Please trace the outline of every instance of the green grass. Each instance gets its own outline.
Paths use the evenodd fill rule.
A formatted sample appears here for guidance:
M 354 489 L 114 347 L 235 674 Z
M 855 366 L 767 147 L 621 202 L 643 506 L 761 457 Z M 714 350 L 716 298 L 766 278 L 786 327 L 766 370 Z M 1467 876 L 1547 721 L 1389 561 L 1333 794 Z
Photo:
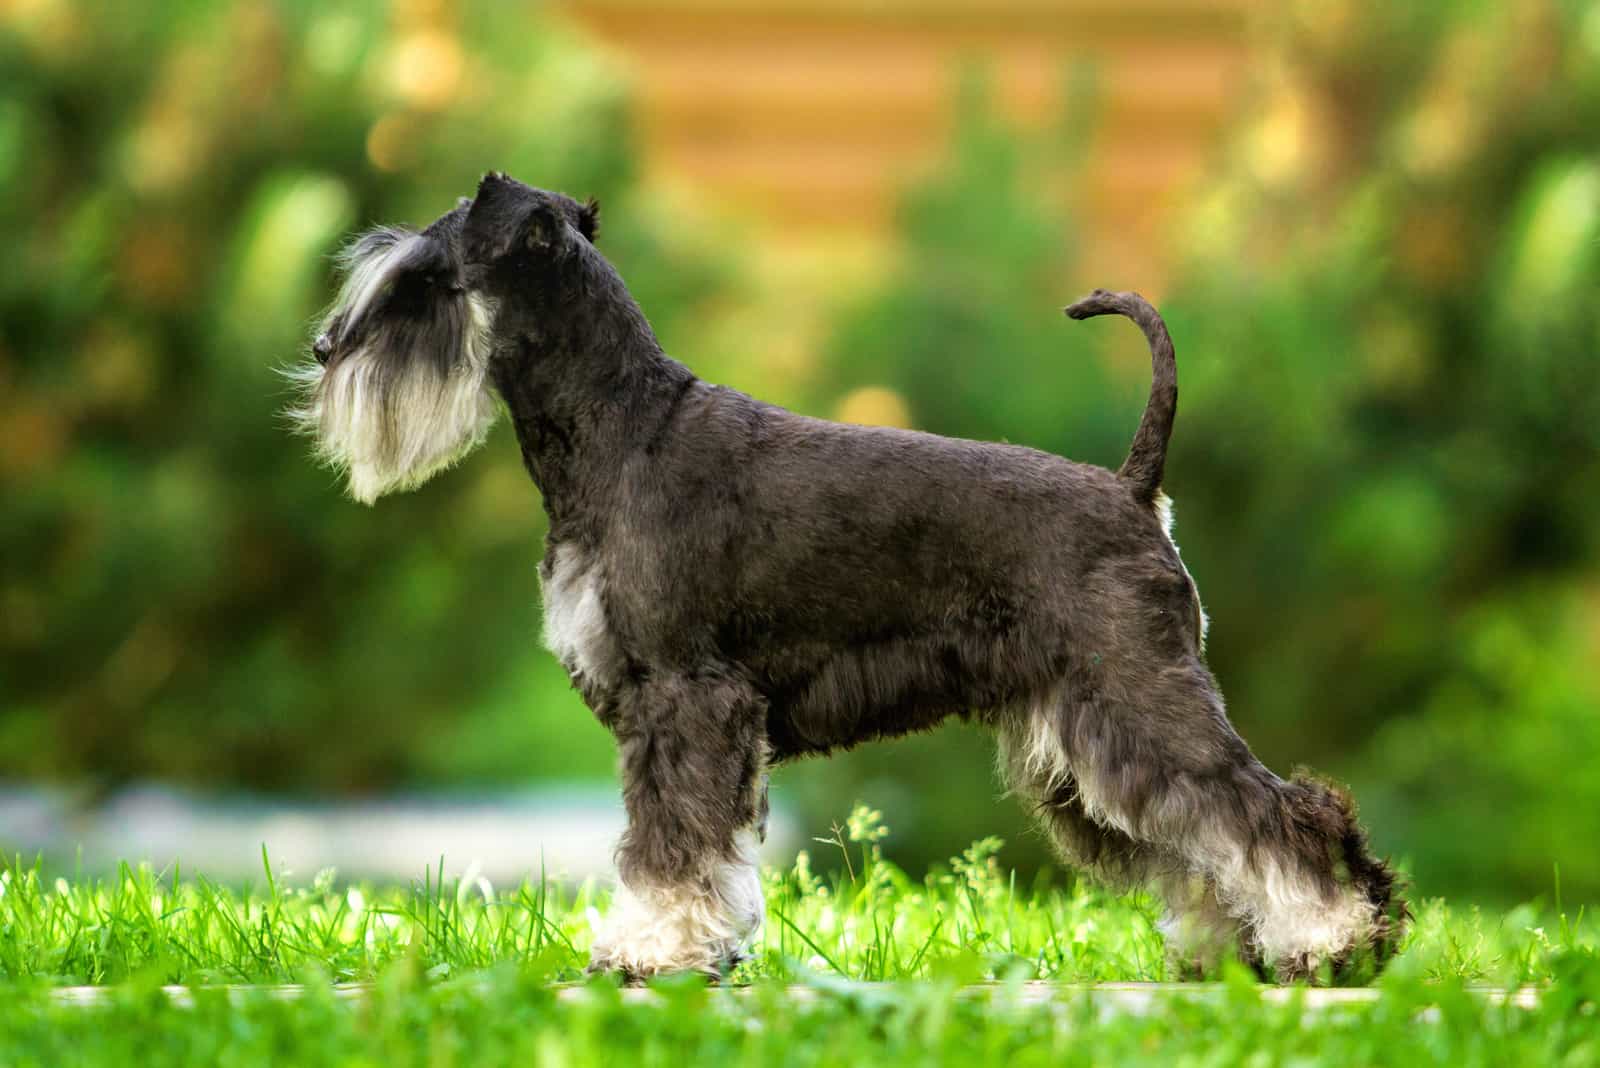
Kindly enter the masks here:
M 1004 984 L 1034 977 L 1076 982 L 1165 979 L 1156 904 L 1145 896 L 1111 896 L 1078 884 L 1021 886 L 996 863 L 997 841 L 978 842 L 944 870 L 915 881 L 881 857 L 876 815 L 860 809 L 818 855 L 767 876 L 769 919 L 756 955 L 737 975 L 755 989 L 733 1003 L 694 980 L 666 983 L 656 1003 L 626 1005 L 602 983 L 581 1000 L 556 1002 L 552 984 L 578 979 L 605 895 L 591 884 L 572 889 L 539 880 L 498 890 L 478 880 L 442 882 L 431 874 L 410 888 L 340 887 L 329 873 L 307 886 L 290 886 L 265 870 L 260 885 L 242 890 L 127 866 L 107 880 L 56 880 L 21 862 L 0 868 L 0 1064 L 410 1063 L 674 1064 L 711 1059 L 745 1064 L 1058 1063 L 1413 1063 L 1422 1058 L 1467 1063 L 1600 1064 L 1600 931 L 1591 917 L 1529 905 L 1498 914 L 1423 901 L 1413 933 L 1374 1002 L 1303 1014 L 1299 1006 L 1266 1003 L 1242 971 L 1229 974 L 1223 995 L 1181 1000 L 1149 1016 L 1099 1015 L 1081 998 L 1050 1008 L 1007 1008 Z M 312 993 L 295 1002 L 200 993 L 193 1007 L 176 1007 L 154 989 L 161 984 L 269 983 L 306 982 Z M 1481 983 L 1542 986 L 1545 996 L 1534 1010 L 1488 1006 L 1464 990 Z M 51 1000 L 50 987 L 113 983 L 110 1000 L 96 1008 L 64 1007 Z M 372 994 L 356 1004 L 333 999 L 330 981 L 372 980 Z M 956 987 L 986 980 L 1001 984 L 994 999 L 955 999 Z M 798 1002 L 784 992 L 794 981 L 812 986 L 817 996 Z M 893 981 L 890 987 L 852 988 L 840 978 Z M 814 875 L 824 860 L 838 875 Z

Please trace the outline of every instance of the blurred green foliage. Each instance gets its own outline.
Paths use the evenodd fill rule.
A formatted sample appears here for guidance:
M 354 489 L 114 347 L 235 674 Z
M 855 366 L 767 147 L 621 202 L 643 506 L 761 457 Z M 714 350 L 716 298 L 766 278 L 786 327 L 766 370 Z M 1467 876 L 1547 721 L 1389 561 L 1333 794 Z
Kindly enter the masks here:
M 1593 896 L 1600 882 L 1600 522 L 1600 7 L 1559 3 L 1390 5 L 1372 0 L 1340 0 L 1279 13 L 1253 97 L 1212 180 L 1181 223 L 1182 269 L 1162 301 L 1178 344 L 1182 401 L 1166 483 L 1178 502 L 1178 538 L 1213 616 L 1210 656 L 1243 733 L 1274 767 L 1316 763 L 1355 782 L 1380 846 L 1410 859 L 1422 887 L 1502 895 L 1551 891 L 1556 863 L 1568 890 Z M 1115 465 L 1125 451 L 1140 403 L 1092 355 L 1112 331 L 1053 319 L 1064 272 L 1089 284 L 1136 288 L 1139 280 L 1101 277 L 1054 238 L 1065 229 L 1031 187 L 1049 148 L 969 124 L 951 167 L 906 201 L 904 269 L 847 317 L 836 334 L 831 372 L 902 389 L 920 427 L 982 438 L 1005 437 L 1077 458 Z M 907 766 L 888 753 L 830 770 L 820 791 L 874 795 L 873 781 L 930 768 L 925 818 L 956 837 L 978 833 L 990 816 L 969 801 L 990 779 L 969 742 Z
M 606 201 L 604 243 L 672 351 L 715 369 L 702 311 L 741 278 L 740 263 L 638 188 L 627 85 L 589 46 L 533 6 L 469 6 L 459 18 L 426 4 L 266 2 L 129 5 L 111 19 L 63 0 L 17 7 L 0 21 L 0 221 L 11 242 L 0 276 L 0 776 L 154 777 L 333 792 L 609 773 L 611 745 L 536 646 L 539 511 L 505 427 L 470 465 L 371 512 L 350 505 L 280 422 L 285 390 L 273 371 L 298 349 L 332 286 L 330 254 L 353 230 L 375 222 L 430 220 L 492 167 Z M 1251 105 L 1175 233 L 1181 267 L 1161 299 L 1178 342 L 1183 398 L 1167 480 L 1178 502 L 1178 537 L 1214 616 L 1210 654 L 1242 731 L 1275 768 L 1307 762 L 1353 780 L 1381 847 L 1410 859 L 1422 889 L 1504 897 L 1549 891 L 1556 863 L 1570 897 L 1600 894 L 1600 518 L 1600 12 L 1575 0 L 1385 5 L 1374 0 L 1328 0 L 1273 12 Z M 838 314 L 808 393 L 777 398 L 828 415 L 848 391 L 881 386 L 925 430 L 1018 442 L 1113 466 L 1122 457 L 1146 389 L 1146 360 L 1132 329 L 1067 323 L 1055 312 L 1079 283 L 1138 288 L 1142 279 L 1101 277 L 1081 257 L 1060 184 L 1092 137 L 1093 99 L 1080 72 L 1064 69 L 1060 125 L 1023 135 L 995 119 L 977 78 L 963 83 L 956 134 L 940 170 L 907 193 L 899 219 L 900 267 Z M 996 795 L 988 738 L 960 727 L 784 772 L 778 786 L 813 818 L 858 795 L 894 814 L 897 860 L 915 867 L 995 830 L 1013 840 L 1007 863 L 1043 861 L 1048 849 Z
M 1174 302 L 1193 368 L 1173 481 L 1185 504 L 1185 544 L 1213 595 L 1215 662 L 1254 737 L 1273 754 L 1324 755 L 1359 784 L 1382 842 L 1412 855 L 1420 882 L 1524 893 L 1550 889 L 1555 862 L 1571 885 L 1592 896 L 1600 883 L 1600 722 L 1600 346 L 1600 9 L 1585 3 L 1395 5 L 1360 2 L 1330 27 L 1310 17 L 1286 36 L 1259 109 L 1189 233 L 1192 265 Z
M 610 744 L 536 645 L 538 501 L 504 439 L 470 470 L 369 512 L 349 504 L 279 417 L 287 392 L 276 370 L 294 357 L 332 286 L 330 254 L 357 228 L 381 221 L 428 222 L 493 166 L 608 201 L 606 243 L 668 338 L 726 268 L 674 236 L 661 211 L 630 202 L 633 154 L 625 84 L 586 44 L 530 6 L 481 6 L 453 21 L 430 5 L 199 2 L 128 5 L 107 19 L 87 5 L 37 4 L 0 24 L 0 225 L 10 237 L 0 276 L 0 652 L 0 775 L 125 777 L 155 775 L 274 788 L 362 790 L 445 776 L 606 773 Z M 569 713 L 560 731 L 545 730 L 528 705 Z

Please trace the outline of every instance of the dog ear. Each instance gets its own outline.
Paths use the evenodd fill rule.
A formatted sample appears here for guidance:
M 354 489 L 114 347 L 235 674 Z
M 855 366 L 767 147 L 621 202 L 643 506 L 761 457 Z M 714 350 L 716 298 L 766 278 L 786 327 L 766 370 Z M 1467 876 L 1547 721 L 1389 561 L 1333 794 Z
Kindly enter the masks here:
M 523 244 L 531 251 L 545 251 L 556 243 L 562 223 L 550 209 L 542 204 L 536 204 L 528 212 L 523 225 Z
M 584 238 L 592 244 L 596 241 L 599 231 L 599 217 L 600 205 L 598 200 L 591 196 L 580 206 L 579 221 L 579 229 Z
M 467 259 L 478 262 L 492 262 L 501 259 L 511 251 L 513 242 L 519 235 L 508 219 L 512 201 L 509 195 L 510 180 L 498 172 L 489 172 L 482 179 L 468 209 L 462 232 L 463 251 Z
M 527 194 L 531 192 L 503 174 L 492 171 L 482 179 L 463 224 L 462 241 L 466 259 L 476 262 L 494 262 L 521 250 L 543 252 L 558 244 L 564 222 L 550 205 Z

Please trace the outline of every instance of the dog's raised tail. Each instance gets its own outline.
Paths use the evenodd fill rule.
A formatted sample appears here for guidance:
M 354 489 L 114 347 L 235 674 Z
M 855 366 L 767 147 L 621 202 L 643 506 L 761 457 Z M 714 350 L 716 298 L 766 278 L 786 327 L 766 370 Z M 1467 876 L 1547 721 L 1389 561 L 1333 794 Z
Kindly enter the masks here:
M 1167 449 L 1175 418 L 1177 399 L 1177 380 L 1174 349 L 1165 324 L 1157 310 L 1139 294 L 1132 292 L 1113 292 L 1098 289 L 1064 309 L 1069 317 L 1079 320 L 1107 314 L 1120 314 L 1130 319 L 1142 329 L 1150 346 L 1153 374 L 1149 398 L 1128 454 L 1118 473 L 1127 480 L 1136 497 L 1145 502 L 1152 502 L 1161 486 Z

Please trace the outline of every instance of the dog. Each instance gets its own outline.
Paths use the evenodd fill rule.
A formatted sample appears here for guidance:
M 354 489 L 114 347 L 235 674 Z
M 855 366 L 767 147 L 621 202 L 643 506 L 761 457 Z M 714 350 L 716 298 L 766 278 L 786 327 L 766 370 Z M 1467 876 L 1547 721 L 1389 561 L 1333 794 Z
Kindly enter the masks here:
M 1373 855 L 1347 792 L 1307 773 L 1284 781 L 1259 762 L 1231 726 L 1203 653 L 1207 616 L 1174 542 L 1162 477 L 1178 398 L 1173 343 L 1159 314 L 1137 294 L 1097 290 L 1065 310 L 1072 319 L 1124 315 L 1141 328 L 1152 352 L 1153 387 L 1125 463 L 1115 472 L 1022 447 L 811 419 L 700 379 L 664 353 L 640 308 L 598 246 L 598 207 L 494 173 L 425 230 L 382 228 L 357 239 L 344 256 L 345 281 L 298 376 L 304 393 L 294 415 L 361 503 L 417 486 L 478 446 L 503 405 L 550 520 L 541 566 L 546 642 L 618 747 L 627 826 L 618 846 L 619 892 L 592 952 L 592 966 L 636 980 L 672 970 L 718 974 L 739 960 L 764 916 L 755 851 L 765 826 L 767 769 L 781 762 L 930 728 L 950 716 L 974 717 L 997 733 L 1000 769 L 1069 861 L 1115 886 L 1153 885 L 1166 899 L 1168 955 L 1178 972 L 1206 971 L 1231 951 L 1279 980 L 1316 979 L 1392 953 L 1409 917 L 1390 866 Z

